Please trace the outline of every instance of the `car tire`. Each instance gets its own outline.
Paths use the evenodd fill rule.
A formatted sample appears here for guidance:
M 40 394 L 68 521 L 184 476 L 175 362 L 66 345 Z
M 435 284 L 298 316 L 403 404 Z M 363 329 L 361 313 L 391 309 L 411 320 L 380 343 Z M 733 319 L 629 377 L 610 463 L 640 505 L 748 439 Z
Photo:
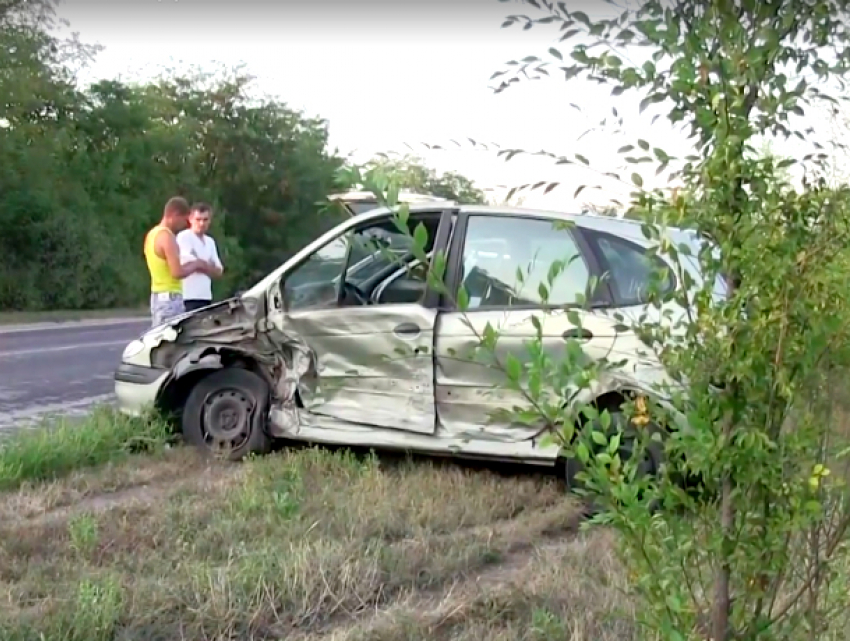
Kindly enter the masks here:
M 270 450 L 271 440 L 266 431 L 266 421 L 269 402 L 269 385 L 259 376 L 242 368 L 226 368 L 215 372 L 201 379 L 190 391 L 183 410 L 182 419 L 182 433 L 186 442 L 197 447 L 204 453 L 238 462 L 250 454 L 264 454 Z
M 621 411 L 610 412 L 611 420 L 611 426 L 609 430 L 609 437 L 616 433 L 620 429 L 624 429 L 619 450 L 621 460 L 626 460 L 631 457 L 634 446 L 634 438 L 629 438 L 629 434 L 634 432 L 629 426 L 629 418 Z M 564 456 L 560 456 L 559 467 L 568 493 L 574 493 L 578 489 L 582 489 L 582 483 L 577 479 L 577 475 L 584 469 L 584 465 L 577 459 Z M 643 459 L 639 464 L 638 475 L 655 475 L 659 473 L 662 460 L 662 447 L 660 443 L 653 441 L 646 446 Z M 598 506 L 590 497 L 586 497 L 590 500 L 586 508 L 589 513 L 594 514 L 598 511 Z M 651 431 L 659 431 L 653 423 L 641 429 Z M 604 431 L 596 419 L 592 422 L 598 424 L 592 427 L 594 431 Z M 592 425 L 586 425 L 584 429 L 588 429 Z

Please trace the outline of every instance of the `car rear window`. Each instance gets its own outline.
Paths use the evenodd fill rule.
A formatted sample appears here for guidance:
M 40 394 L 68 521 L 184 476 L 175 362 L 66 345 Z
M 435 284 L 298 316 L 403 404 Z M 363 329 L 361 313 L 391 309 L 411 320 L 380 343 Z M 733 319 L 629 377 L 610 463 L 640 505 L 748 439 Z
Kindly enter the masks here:
M 650 285 L 658 278 L 659 269 L 667 273 L 661 291 L 662 296 L 676 287 L 676 279 L 670 266 L 657 256 L 651 254 L 643 247 L 616 235 L 594 231 L 587 235 L 599 258 L 603 272 L 607 272 L 607 280 L 613 291 L 616 304 L 625 306 L 643 304 L 649 302 Z
M 344 203 L 352 213 L 352 214 L 357 215 L 377 208 L 379 204 L 375 201 L 348 201 Z

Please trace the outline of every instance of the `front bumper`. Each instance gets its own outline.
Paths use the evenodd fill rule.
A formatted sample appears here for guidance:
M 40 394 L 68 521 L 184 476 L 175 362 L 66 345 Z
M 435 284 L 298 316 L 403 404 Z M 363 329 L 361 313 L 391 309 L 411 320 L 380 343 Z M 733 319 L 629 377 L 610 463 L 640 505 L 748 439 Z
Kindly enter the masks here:
M 154 406 L 163 385 L 169 374 L 169 370 L 147 367 L 125 363 L 121 363 L 114 374 L 115 386 L 115 394 L 117 401 L 117 407 L 120 412 L 134 416 L 142 414 L 145 410 Z

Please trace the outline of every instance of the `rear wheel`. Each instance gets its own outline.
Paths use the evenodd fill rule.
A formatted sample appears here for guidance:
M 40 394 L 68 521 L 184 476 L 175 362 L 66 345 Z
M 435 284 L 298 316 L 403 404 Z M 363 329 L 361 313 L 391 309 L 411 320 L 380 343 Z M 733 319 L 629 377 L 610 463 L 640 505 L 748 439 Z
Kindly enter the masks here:
M 225 368 L 203 378 L 192 388 L 184 407 L 182 419 L 182 430 L 185 441 L 212 455 L 234 461 L 240 460 L 252 453 L 265 453 L 269 451 L 271 443 L 265 429 L 269 399 L 269 387 L 261 377 L 247 370 L 239 368 Z
M 613 411 L 609 410 L 611 421 L 607 433 L 608 440 L 617 433 L 621 433 L 621 437 L 618 454 L 621 461 L 631 460 L 636 449 L 637 433 L 628 416 L 619 410 Z M 641 451 L 641 458 L 638 462 L 637 477 L 652 476 L 658 473 L 661 465 L 662 451 L 660 443 L 652 441 Z M 577 490 L 583 488 L 583 483 L 576 477 L 584 470 L 584 466 L 579 459 L 562 456 L 559 462 L 560 469 L 568 492 L 573 493 Z M 598 418 L 584 425 L 583 430 L 605 432 Z M 650 432 L 657 431 L 656 425 L 651 424 L 639 429 Z M 595 446 L 597 452 L 602 451 L 603 446 Z M 590 505 L 591 511 L 596 511 L 595 506 Z

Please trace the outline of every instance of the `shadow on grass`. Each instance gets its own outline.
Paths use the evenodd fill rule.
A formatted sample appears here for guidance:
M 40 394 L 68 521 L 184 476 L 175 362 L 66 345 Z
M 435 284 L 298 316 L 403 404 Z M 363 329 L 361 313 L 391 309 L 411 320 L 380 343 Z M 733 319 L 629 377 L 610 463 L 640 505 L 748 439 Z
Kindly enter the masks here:
M 463 458 L 446 455 L 431 455 L 393 450 L 384 450 L 358 446 L 319 444 L 279 439 L 274 442 L 273 451 L 278 452 L 285 450 L 298 451 L 315 448 L 334 454 L 349 453 L 357 460 L 365 461 L 373 457 L 384 469 L 403 468 L 410 465 L 427 464 L 439 469 L 443 468 L 449 470 L 454 469 L 472 472 L 477 471 L 492 473 L 504 478 L 543 478 L 559 476 L 558 470 L 555 465 L 537 465 L 509 462 L 498 462 Z

